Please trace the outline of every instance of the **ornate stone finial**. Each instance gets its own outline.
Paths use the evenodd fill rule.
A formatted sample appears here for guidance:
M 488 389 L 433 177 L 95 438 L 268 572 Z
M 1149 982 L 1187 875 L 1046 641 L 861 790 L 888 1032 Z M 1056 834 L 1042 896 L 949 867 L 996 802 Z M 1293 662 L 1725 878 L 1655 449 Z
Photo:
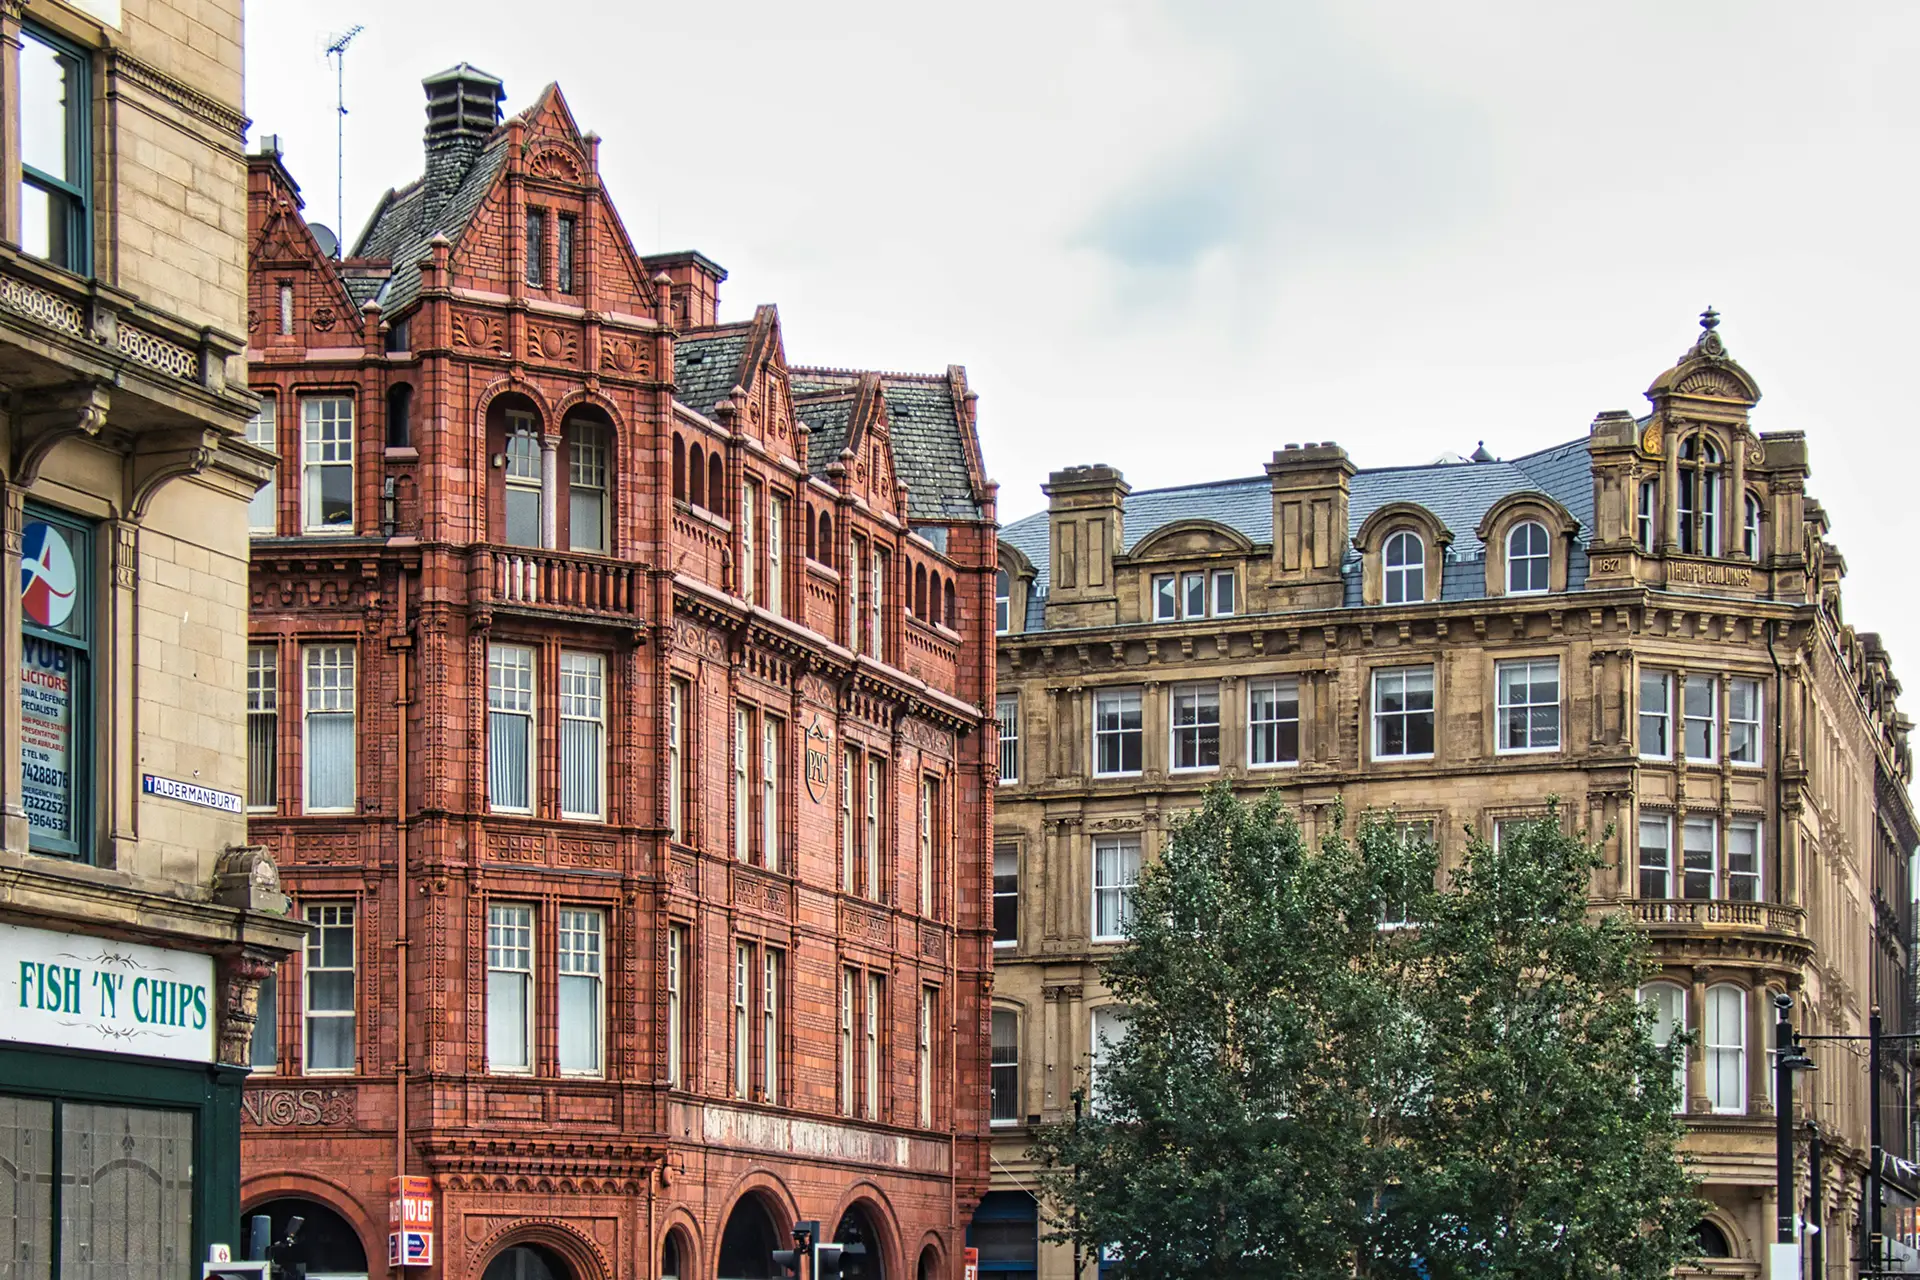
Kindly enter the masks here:
M 1710 305 L 1707 309 L 1700 314 L 1700 323 L 1703 330 L 1711 332 L 1718 327 L 1720 319 L 1719 313 Z

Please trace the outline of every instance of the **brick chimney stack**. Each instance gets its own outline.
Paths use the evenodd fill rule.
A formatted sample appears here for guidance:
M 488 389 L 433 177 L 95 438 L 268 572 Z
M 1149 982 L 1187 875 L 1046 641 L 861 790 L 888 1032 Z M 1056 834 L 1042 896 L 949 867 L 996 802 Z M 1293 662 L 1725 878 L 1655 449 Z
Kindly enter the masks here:
M 672 283 L 673 314 L 670 321 L 678 330 L 717 325 L 719 285 L 727 279 L 727 271 L 696 251 L 677 251 L 642 256 L 642 261 L 648 274 L 665 274 Z
M 427 100 L 427 124 L 425 132 L 426 161 L 423 179 L 426 219 L 431 220 L 457 190 L 492 132 L 502 119 L 503 81 L 464 62 L 422 80 Z

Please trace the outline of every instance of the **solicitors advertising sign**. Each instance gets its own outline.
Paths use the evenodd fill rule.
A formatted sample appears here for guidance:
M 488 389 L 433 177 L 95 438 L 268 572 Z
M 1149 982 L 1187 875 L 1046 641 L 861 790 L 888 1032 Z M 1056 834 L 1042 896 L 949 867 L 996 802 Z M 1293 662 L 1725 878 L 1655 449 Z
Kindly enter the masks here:
M 77 755 L 75 729 L 80 650 L 29 630 L 23 637 L 21 665 L 22 710 L 21 733 L 22 799 L 33 834 L 71 843 L 79 839 L 73 804 L 73 769 Z M 21 564 L 21 602 L 25 619 L 31 628 L 78 637 L 85 610 L 75 611 L 80 593 L 76 560 L 65 529 L 36 519 L 25 526 Z
M 214 963 L 210 956 L 75 934 L 0 924 L 0 1040 L 198 1062 L 213 1062 L 216 1050 Z

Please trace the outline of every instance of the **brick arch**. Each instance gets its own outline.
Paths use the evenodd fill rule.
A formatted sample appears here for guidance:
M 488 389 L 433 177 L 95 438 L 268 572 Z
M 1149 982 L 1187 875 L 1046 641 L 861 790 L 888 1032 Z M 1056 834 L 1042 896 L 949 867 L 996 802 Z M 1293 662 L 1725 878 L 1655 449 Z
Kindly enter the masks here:
M 484 431 L 491 403 L 503 394 L 515 394 L 523 396 L 532 401 L 542 420 L 542 430 L 547 431 L 557 426 L 558 420 L 553 404 L 535 383 L 524 379 L 517 381 L 503 376 L 489 384 L 476 399 L 474 406 L 474 419 Z
M 523 1220 L 509 1224 L 469 1251 L 469 1258 L 474 1260 L 472 1273 L 479 1276 L 498 1254 L 516 1245 L 540 1245 L 559 1255 L 573 1273 L 573 1280 L 612 1280 L 613 1268 L 598 1244 L 564 1221 L 547 1218 Z
M 729 1187 L 721 1202 L 722 1207 L 715 1219 L 716 1242 L 724 1235 L 726 1224 L 734 1210 L 745 1196 L 758 1192 L 765 1194 L 777 1233 L 784 1237 L 800 1217 L 797 1199 L 783 1178 L 766 1167 L 755 1167 L 744 1174 Z
M 933 1264 L 929 1271 L 932 1276 L 940 1276 L 946 1274 L 946 1251 L 944 1242 L 937 1232 L 930 1230 L 923 1234 L 914 1255 L 912 1272 L 907 1273 L 906 1280 L 919 1280 L 919 1261 L 929 1253 L 933 1254 Z
M 242 1179 L 240 1191 L 241 1219 L 267 1201 L 289 1198 L 301 1198 L 314 1201 L 337 1213 L 357 1235 L 370 1266 L 386 1255 L 385 1225 L 369 1217 L 352 1191 L 339 1182 L 315 1174 L 299 1172 L 277 1172 Z
M 679 1231 L 686 1244 L 686 1250 L 681 1259 L 681 1280 L 688 1280 L 706 1273 L 701 1269 L 705 1264 L 708 1247 L 698 1220 L 692 1212 L 683 1205 L 675 1205 L 669 1208 L 652 1241 L 653 1259 L 645 1264 L 642 1273 L 658 1275 L 658 1260 L 665 1242 L 675 1231 Z M 724 1231 L 724 1218 L 721 1225 Z
M 553 420 L 557 424 L 563 424 L 568 413 L 583 406 L 592 407 L 607 415 L 608 419 L 616 433 L 624 437 L 628 429 L 626 418 L 611 399 L 603 393 L 586 388 L 579 388 L 565 395 L 555 406 Z
M 902 1251 L 896 1213 L 887 1194 L 877 1183 L 863 1179 L 849 1187 L 835 1207 L 829 1220 L 821 1225 L 824 1231 L 837 1232 L 839 1223 L 846 1212 L 856 1207 L 862 1208 L 880 1236 L 882 1276 L 897 1277 L 908 1274 L 901 1269 Z

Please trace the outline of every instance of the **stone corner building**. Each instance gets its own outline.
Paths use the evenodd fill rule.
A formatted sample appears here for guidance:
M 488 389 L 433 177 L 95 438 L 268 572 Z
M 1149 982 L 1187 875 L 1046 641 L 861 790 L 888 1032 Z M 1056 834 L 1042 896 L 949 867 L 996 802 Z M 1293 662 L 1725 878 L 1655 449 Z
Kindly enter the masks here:
M 996 520 L 963 369 L 925 376 L 790 367 L 773 306 L 729 324 L 717 315 L 724 270 L 697 252 L 638 256 L 600 180 L 596 135 L 580 132 L 557 87 L 503 122 L 501 82 L 465 64 L 428 78 L 424 176 L 385 196 L 344 259 L 327 257 L 304 218 L 296 184 L 271 146 L 251 160 L 249 360 L 263 409 L 252 430 L 279 470 L 254 507 L 249 804 L 255 836 L 279 857 L 313 943 L 278 973 L 278 1019 L 257 1038 L 246 1112 L 246 1211 L 306 1218 L 303 1257 L 315 1274 L 379 1272 L 388 1241 L 389 1176 L 431 1178 L 433 1274 L 448 1280 L 764 1277 L 798 1218 L 865 1249 L 868 1278 L 957 1275 L 966 1216 L 985 1189 L 992 629 Z
M 5 499 L 0 824 L 0 1273 L 39 1280 L 111 1274 L 179 1280 L 199 1275 L 210 1244 L 232 1242 L 238 1206 L 241 1090 L 259 980 L 305 933 L 287 916 L 272 864 L 248 843 L 241 801 L 247 762 L 243 733 L 248 541 L 244 512 L 269 463 L 244 435 L 256 402 L 244 385 L 245 201 L 239 0 L 5 0 L 0 18 L 0 386 L 6 391 L 0 462 Z
M 1004 528 L 997 585 L 999 772 L 994 861 L 995 976 L 991 1065 L 995 1176 L 970 1228 L 988 1274 L 1069 1276 L 1067 1250 L 1038 1247 L 1027 1148 L 1030 1126 L 1063 1118 L 1120 1015 L 1097 979 L 1100 955 L 1122 933 L 1138 868 L 1214 779 L 1281 789 L 1311 835 L 1338 800 L 1429 828 L 1456 861 L 1468 826 L 1492 838 L 1557 795 L 1570 825 L 1612 835 L 1596 895 L 1648 924 L 1662 970 L 1645 991 L 1665 1029 L 1684 1024 L 1696 1038 L 1684 1077 L 1688 1141 L 1712 1205 L 1698 1235 L 1715 1274 L 1758 1276 L 1774 1220 L 1770 994 L 1791 991 L 1802 1031 L 1861 1035 L 1876 1004 L 1893 1032 L 1911 1030 L 1913 896 L 1906 869 L 1917 842 L 1907 721 L 1885 649 L 1842 617 L 1843 562 L 1806 487 L 1810 452 L 1801 432 L 1754 430 L 1758 386 L 1728 355 L 1711 312 L 1695 344 L 1650 387 L 1648 414 L 1601 413 L 1586 436 L 1511 460 L 1451 455 L 1427 466 L 1358 470 L 1336 444 L 1287 445 L 1257 477 L 1136 493 L 1111 467 L 1053 472 L 1047 510 Z M 1825 1045 L 1799 1099 L 1827 1136 L 1826 1265 L 1841 1276 L 1855 1253 L 1869 1137 L 1865 1058 Z M 1911 1158 L 1905 1068 L 1880 1088 L 1889 1153 Z

